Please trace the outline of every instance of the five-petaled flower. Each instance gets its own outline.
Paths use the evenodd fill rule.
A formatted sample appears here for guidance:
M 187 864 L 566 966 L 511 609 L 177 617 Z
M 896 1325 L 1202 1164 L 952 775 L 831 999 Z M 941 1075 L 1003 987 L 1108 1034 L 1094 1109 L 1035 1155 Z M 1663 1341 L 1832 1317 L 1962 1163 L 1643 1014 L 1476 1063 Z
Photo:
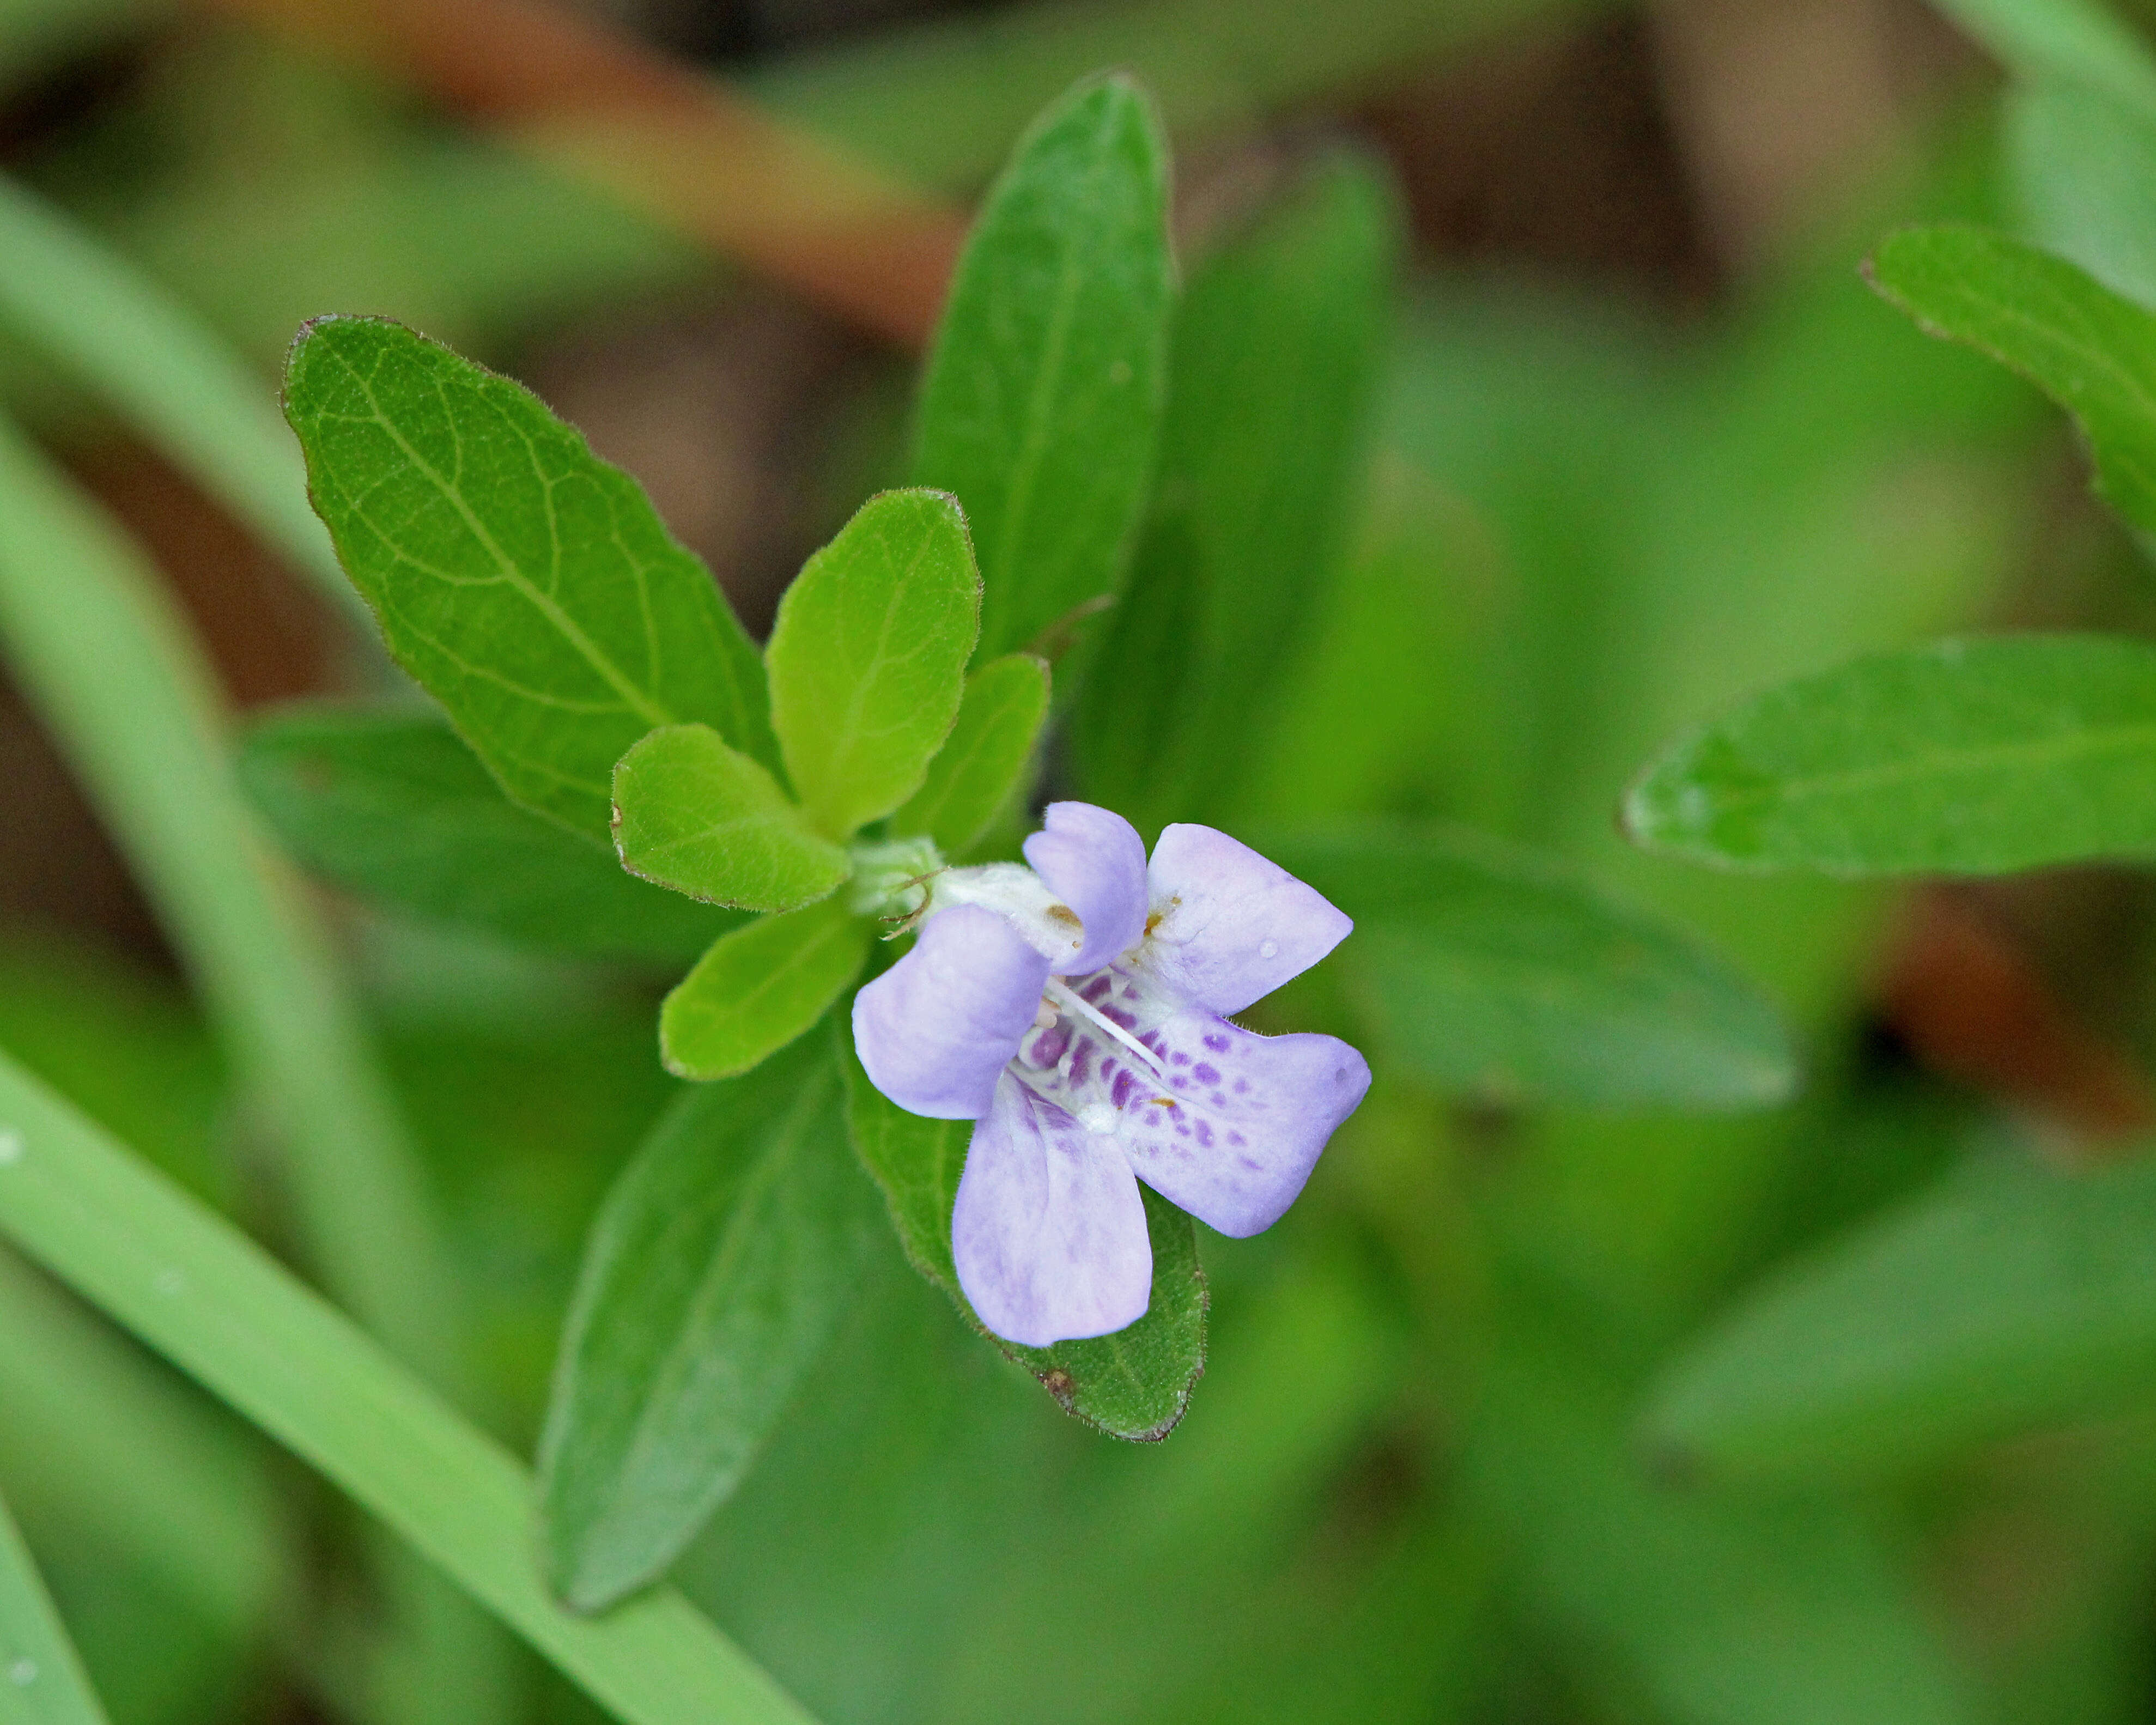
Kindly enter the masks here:
M 954 1209 L 952 1245 L 961 1287 L 983 1322 L 1008 1340 L 1034 1346 L 1118 1331 L 1144 1314 L 1149 1302 L 1152 1260 L 1138 1180 L 1224 1234 L 1244 1237 L 1269 1227 L 1298 1195 L 1326 1142 L 1368 1091 L 1370 1072 L 1359 1053 L 1337 1039 L 1313 1033 L 1262 1037 L 1227 1020 L 1327 955 L 1352 929 L 1351 921 L 1315 891 L 1227 834 L 1196 824 L 1169 824 L 1147 860 L 1137 830 L 1110 810 L 1070 801 L 1054 804 L 1024 848 L 1028 862 L 945 870 L 933 878 L 915 948 L 855 998 L 855 1045 L 871 1081 L 898 1106 L 927 1117 L 976 1120 Z

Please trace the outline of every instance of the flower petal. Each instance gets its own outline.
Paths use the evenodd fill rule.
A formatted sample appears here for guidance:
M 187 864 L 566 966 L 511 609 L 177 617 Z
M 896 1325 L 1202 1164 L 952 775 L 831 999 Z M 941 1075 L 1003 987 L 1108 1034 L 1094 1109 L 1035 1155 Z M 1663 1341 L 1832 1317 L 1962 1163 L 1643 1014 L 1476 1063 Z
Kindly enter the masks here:
M 901 1108 L 932 1118 L 976 1119 L 988 1112 L 1001 1073 L 1034 1024 L 1050 969 L 1046 961 L 998 914 L 976 906 L 963 905 L 935 914 L 923 925 L 912 952 L 856 994 L 852 1012 L 856 1050 L 872 1083 Z
M 1143 937 L 1148 910 L 1148 888 L 1144 846 L 1134 828 L 1119 814 L 1077 801 L 1050 803 L 1045 811 L 1044 830 L 1028 837 L 1023 847 L 1025 858 L 1060 901 L 1077 914 L 1082 922 L 1083 947 L 1068 962 L 1055 963 L 1056 973 L 1081 975 L 1098 969 L 1137 943 Z
M 1147 941 L 1147 963 L 1158 976 L 1186 999 L 1213 1012 L 1227 1015 L 1241 1010 L 1320 961 L 1352 931 L 1353 921 L 1310 886 L 1233 838 L 1209 827 L 1180 823 L 1166 826 L 1153 850 L 1149 872 L 1152 910 L 1158 915 Z
M 1189 1009 L 1167 1019 L 1142 1039 L 1159 1056 L 1166 1078 L 1145 1068 L 1113 1061 L 1109 1096 L 1121 1122 L 1118 1137 L 1137 1174 L 1158 1193 L 1224 1234 L 1240 1238 L 1269 1228 L 1298 1196 L 1329 1137 L 1358 1106 L 1370 1085 L 1369 1069 L 1359 1052 L 1336 1038 L 1312 1033 L 1261 1037 L 1201 1009 Z
M 1038 1096 L 1014 1076 L 1006 1074 L 997 1087 L 993 1107 L 974 1129 L 954 1207 L 952 1245 L 960 1286 L 981 1320 L 998 1336 L 1028 1347 L 1110 1333 L 1136 1322 L 1149 1305 L 1152 1261 L 1143 1206 L 1135 1178 L 1112 1134 L 1089 1132 L 1060 1107 Z

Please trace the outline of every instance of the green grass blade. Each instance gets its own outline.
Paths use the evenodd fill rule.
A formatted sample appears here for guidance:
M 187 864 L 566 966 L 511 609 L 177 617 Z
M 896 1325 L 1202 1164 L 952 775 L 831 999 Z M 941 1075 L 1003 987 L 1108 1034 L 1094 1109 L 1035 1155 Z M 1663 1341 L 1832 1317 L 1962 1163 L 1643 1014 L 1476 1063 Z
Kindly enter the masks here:
M 799 1724 L 808 1717 L 676 1593 L 655 1591 L 601 1619 L 577 1618 L 547 1597 L 533 1558 L 531 1481 L 521 1465 L 235 1229 L 151 1169 L 7 1058 L 0 1060 L 0 1233 L 330 1478 L 487 1606 L 629 1725 L 680 1725 L 689 1719 L 724 1725 Z
M 28 191 L 0 177 L 0 319 L 94 389 L 357 621 L 365 621 L 364 608 L 339 567 L 327 532 L 306 503 L 304 470 L 298 447 L 279 413 L 275 388 L 249 368 L 158 285 Z
M 338 974 L 325 934 L 308 913 L 300 888 L 263 841 L 232 776 L 212 680 L 186 629 L 131 542 L 11 427 L 0 420 L 0 647 L 120 842 L 203 998 L 245 1095 L 273 1129 L 308 1253 L 332 1291 L 400 1357 L 439 1385 L 462 1383 L 460 1299 L 426 1199 L 414 1149 Z M 470 1722 L 491 1718 L 493 1637 L 469 1611 L 437 1609 L 424 1576 L 415 1590 L 393 1578 L 398 1628 L 417 1630 L 438 1675 L 429 1689 Z
M 4 1501 L 0 1501 L 0 1725 L 106 1725 L 106 1717 Z

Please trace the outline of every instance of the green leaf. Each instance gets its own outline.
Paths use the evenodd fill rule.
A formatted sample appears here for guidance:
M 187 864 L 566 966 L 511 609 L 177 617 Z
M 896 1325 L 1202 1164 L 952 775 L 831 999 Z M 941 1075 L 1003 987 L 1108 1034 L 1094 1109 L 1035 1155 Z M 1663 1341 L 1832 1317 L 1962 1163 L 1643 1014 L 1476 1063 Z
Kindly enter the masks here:
M 816 834 L 762 765 L 733 749 L 707 726 L 689 725 L 656 729 L 624 755 L 614 774 L 615 841 L 624 864 L 633 874 L 707 902 L 762 911 L 788 911 L 827 896 L 848 877 L 850 865 L 844 851 Z
M 1954 641 L 1873 655 L 1771 691 L 1672 746 L 1633 787 L 1625 801 L 1625 823 L 1636 842 L 1661 852 L 1743 870 L 1804 869 L 1851 876 L 1924 872 L 1986 874 L 2098 858 L 2156 854 L 2156 649 L 2110 637 L 2028 635 Z
M 802 1725 L 807 1716 L 750 1660 L 670 1589 L 653 1592 L 595 1621 L 570 1614 L 548 1596 L 532 1556 L 531 1477 L 506 1450 L 477 1430 L 246 1236 L 141 1163 L 86 1119 L 0 1055 L 0 1232 L 82 1296 L 315 1466 L 516 1630 L 539 1652 L 629 1725 L 675 1725 L 690 1717 L 737 1725 Z
M 963 693 L 965 666 L 976 640 L 981 589 L 959 505 L 942 492 L 906 490 L 882 493 L 863 506 L 837 537 L 812 557 L 782 598 L 767 651 L 773 720 L 788 773 L 807 809 L 828 835 L 839 839 L 892 811 L 920 788 L 930 761 L 948 736 Z
M 107 1725 L 107 1718 L 4 1500 L 0 1500 L 0 1725 Z
M 747 1076 L 689 1091 L 659 1125 L 610 1191 L 593 1230 L 564 1339 L 540 1460 L 547 1563 L 557 1593 L 578 1609 L 601 1609 L 657 1577 L 740 1482 L 793 1390 L 842 1317 L 876 1221 L 875 1196 L 847 1154 L 841 1080 L 831 1036 L 803 1040 Z
M 949 738 L 931 763 L 921 788 L 895 814 L 892 831 L 901 835 L 926 834 L 947 858 L 963 857 L 979 839 L 1020 788 L 1050 706 L 1050 673 L 1045 660 L 1015 653 L 986 663 L 971 675 Z
M 583 439 L 521 387 L 388 320 L 336 316 L 310 323 L 293 347 L 286 373 L 286 413 L 305 453 L 311 495 L 351 578 L 375 612 L 392 653 L 437 699 L 514 799 L 598 838 L 606 836 L 613 765 L 637 739 L 654 727 L 701 721 L 744 752 L 775 765 L 760 660 L 706 569 L 670 536 L 634 480 L 593 455 Z
M 1386 1059 L 1431 1085 L 1512 1101 L 1604 1108 L 1667 1105 L 1707 1110 L 1765 1106 L 1784 1100 L 1795 1086 L 1795 1060 L 1788 1035 L 1773 1007 L 1724 960 L 1683 932 L 1609 896 L 1553 861 L 1461 829 L 1426 827 L 1341 831 L 1263 845 L 1266 855 L 1332 898 L 1358 925 L 1335 958 L 1351 995 L 1383 1040 Z
M 1674 1459 L 1734 1473 L 1791 1477 L 1907 1467 L 1954 1454 L 2005 1433 L 2156 1403 L 2156 1166 L 2147 1163 L 2072 1174 L 2003 1159 L 1964 1168 L 1935 1189 L 1784 1267 L 1723 1314 L 1664 1374 L 1641 1423 L 1648 1440 Z
M 1228 819 L 1255 741 L 1265 738 L 1279 681 L 1322 607 L 1345 522 L 1389 311 L 1399 213 L 1383 174 L 1356 157 L 1331 162 L 1250 232 L 1209 259 L 1194 277 L 1176 321 L 1159 483 L 1136 560 L 1146 583 L 1182 583 L 1186 593 L 1134 593 L 1119 610 L 1079 721 L 1079 756 L 1101 778 L 1096 796 L 1152 827 L 1163 820 Z M 1173 730 L 1128 738 L 1136 713 L 1176 713 Z M 1163 644 L 1164 627 L 1188 638 Z
M 1884 241 L 1868 266 L 1873 285 L 1931 333 L 1970 345 L 2026 377 L 2073 415 L 2087 439 L 2096 467 L 2097 490 L 2131 526 L 2144 534 L 2156 533 L 2156 315 L 2103 286 L 2077 266 L 2005 236 L 1973 227 L 1907 229 Z
M 728 933 L 716 942 L 665 1001 L 660 1014 L 660 1046 L 668 1069 L 687 1080 L 712 1081 L 742 1074 L 808 1030 L 860 972 L 870 943 L 872 927 L 840 898 L 834 897 Z
M 698 954 L 730 925 L 728 915 L 630 876 L 610 852 L 510 802 L 475 756 L 436 714 L 409 709 L 323 705 L 284 711 L 257 724 L 244 739 L 237 763 L 243 788 L 295 857 L 312 871 L 361 896 L 550 951 L 682 959 Z
M 1173 270 L 1166 225 L 1167 150 L 1148 101 L 1127 79 L 1083 83 L 1034 123 L 987 199 L 958 266 L 922 387 L 913 480 L 956 495 L 968 514 L 984 584 L 980 646 L 991 656 L 1025 646 L 1081 602 L 1121 588 L 1126 553 L 1150 476 L 1161 411 Z
M 1068 1414 L 1111 1435 L 1140 1442 L 1164 1439 L 1181 1420 L 1204 1362 L 1208 1290 L 1198 1253 L 1195 1224 L 1187 1214 L 1142 1186 L 1153 1259 L 1151 1305 L 1139 1321 L 1116 1334 L 1032 1349 L 995 1337 L 974 1314 L 958 1286 L 951 1244 L 952 1216 L 973 1122 L 924 1119 L 901 1109 L 875 1090 L 848 1045 L 845 1051 L 848 1125 L 855 1150 L 882 1191 L 906 1256 L 923 1276 L 947 1293 L 968 1322 L 1009 1359 L 1029 1370 Z

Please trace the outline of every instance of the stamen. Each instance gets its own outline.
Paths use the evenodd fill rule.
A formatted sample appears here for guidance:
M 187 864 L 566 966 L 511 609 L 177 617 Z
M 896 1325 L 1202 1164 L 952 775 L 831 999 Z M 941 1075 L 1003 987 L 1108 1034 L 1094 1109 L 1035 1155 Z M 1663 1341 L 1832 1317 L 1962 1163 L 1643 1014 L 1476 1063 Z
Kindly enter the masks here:
M 1132 1052 L 1163 1080 L 1168 1075 L 1157 1055 L 1127 1030 L 1113 1022 L 1058 980 L 1050 979 L 1045 993 L 1065 1009 L 1079 1013 Z

